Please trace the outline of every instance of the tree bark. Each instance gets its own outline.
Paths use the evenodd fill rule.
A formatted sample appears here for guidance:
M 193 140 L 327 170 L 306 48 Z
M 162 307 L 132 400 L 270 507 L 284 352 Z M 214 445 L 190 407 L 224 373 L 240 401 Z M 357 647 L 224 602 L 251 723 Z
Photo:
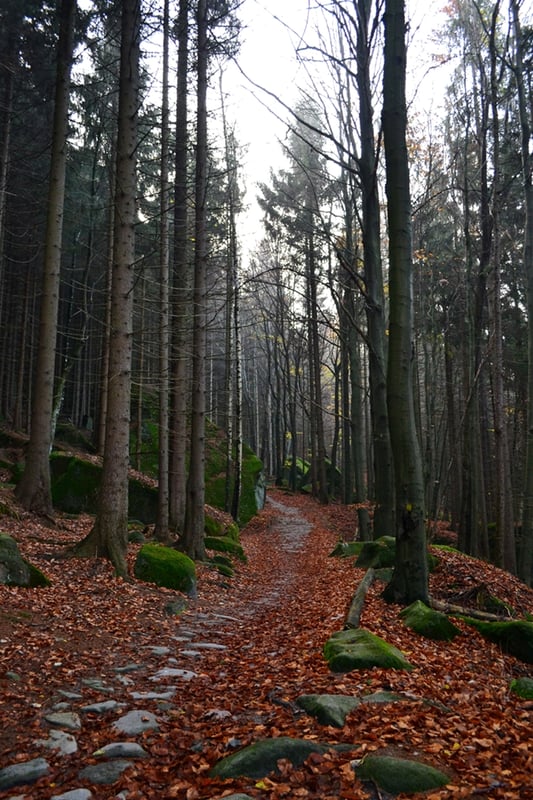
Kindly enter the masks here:
M 419 445 L 417 438 L 413 399 L 412 354 L 412 246 L 409 174 L 406 140 L 406 110 L 405 87 L 406 59 L 404 0 L 385 0 L 385 46 L 383 124 L 386 167 L 386 184 L 390 273 L 390 313 L 387 388 L 387 402 L 394 466 L 396 494 L 396 557 L 393 577 L 383 593 L 387 601 L 406 605 L 418 599 L 426 602 L 428 598 L 428 578 L 423 475 Z
M 178 33 L 177 99 L 176 104 L 176 144 L 174 190 L 174 235 L 172 323 L 171 372 L 172 376 L 169 442 L 169 526 L 173 531 L 183 532 L 185 521 L 187 472 L 186 458 L 188 443 L 188 420 L 187 416 L 190 355 L 190 288 L 188 207 L 189 203 L 188 182 L 188 117 L 187 94 L 188 68 L 188 20 L 189 0 L 180 0 L 177 25 Z
M 124 577 L 128 574 L 126 557 L 128 537 L 128 485 L 132 344 L 132 322 L 135 252 L 136 196 L 136 171 L 140 18 L 140 0 L 122 0 L 121 49 L 114 222 L 114 251 L 111 294 L 111 312 L 107 414 L 103 466 L 97 513 L 93 529 L 74 551 L 75 555 L 105 557 L 112 562 L 117 575 Z
M 24 473 L 16 489 L 17 498 L 26 509 L 49 516 L 53 513 L 51 493 L 49 457 L 53 439 L 52 424 L 57 328 L 63 229 L 70 81 L 73 49 L 76 0 L 62 0 L 60 8 L 60 29 L 58 47 L 50 176 L 42 293 L 38 356 L 34 388 L 30 438 L 26 454 L 26 465 Z
M 187 501 L 184 530 L 180 542 L 184 550 L 193 560 L 205 558 L 204 532 L 205 516 L 205 443 L 206 397 L 207 287 L 207 231 L 206 227 L 207 183 L 207 71 L 208 53 L 207 30 L 207 0 L 199 0 L 197 11 L 198 39 L 197 60 L 197 128 L 195 194 L 195 243 L 193 305 L 192 388 L 190 462 L 187 486 Z

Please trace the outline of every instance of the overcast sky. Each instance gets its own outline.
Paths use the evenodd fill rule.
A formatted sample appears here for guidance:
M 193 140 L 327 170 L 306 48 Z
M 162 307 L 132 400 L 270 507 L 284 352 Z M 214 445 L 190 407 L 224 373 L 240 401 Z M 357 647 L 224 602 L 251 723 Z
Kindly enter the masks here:
M 245 255 L 260 236 L 260 214 L 255 202 L 257 181 L 268 181 L 270 168 L 279 169 L 284 162 L 279 140 L 285 138 L 287 112 L 271 95 L 279 97 L 283 104 L 293 107 L 299 96 L 299 87 L 306 83 L 305 69 L 296 62 L 295 49 L 302 39 L 311 38 L 316 21 L 309 18 L 307 0 L 243 0 L 238 13 L 243 25 L 242 42 L 236 65 L 226 65 L 223 84 L 227 100 L 226 110 L 229 120 L 235 124 L 237 139 L 245 147 L 241 177 L 247 191 L 245 202 L 248 207 L 246 218 L 241 220 L 241 232 L 243 236 L 243 248 Z M 445 0 L 408 0 L 410 21 L 410 37 L 409 64 L 420 64 L 420 75 L 425 74 L 428 59 L 433 49 L 428 39 L 441 18 L 439 12 Z M 426 98 L 425 105 L 433 104 L 439 93 L 435 91 L 436 74 L 431 72 L 418 90 L 419 98 Z M 266 88 L 268 93 L 253 85 Z

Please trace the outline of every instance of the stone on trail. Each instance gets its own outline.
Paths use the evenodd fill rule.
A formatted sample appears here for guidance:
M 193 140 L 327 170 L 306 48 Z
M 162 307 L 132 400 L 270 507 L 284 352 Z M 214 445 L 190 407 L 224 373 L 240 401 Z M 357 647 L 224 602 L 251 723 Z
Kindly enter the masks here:
M 279 759 L 286 759 L 296 766 L 300 765 L 313 753 L 326 753 L 331 747 L 312 741 L 287 737 L 275 738 L 260 740 L 220 760 L 210 771 L 211 777 L 230 778 L 242 776 L 257 779 L 265 777 L 270 773 L 277 770 L 277 763 Z
M 366 756 L 358 762 L 354 762 L 354 768 L 358 778 L 363 781 L 367 780 L 375 783 L 380 789 L 393 795 L 403 793 L 411 793 L 422 792 L 443 786 L 450 782 L 450 777 L 441 771 L 429 765 L 413 760 L 376 754 Z
M 79 715 L 73 712 L 53 712 L 44 715 L 44 719 L 51 725 L 65 728 L 69 730 L 81 730 L 81 721 Z
M 0 791 L 6 790 L 18 786 L 33 783 L 45 775 L 49 772 L 49 763 L 43 758 L 37 758 L 29 761 L 10 765 L 0 770 Z
M 79 778 L 100 785 L 115 783 L 124 771 L 134 765 L 130 761 L 118 759 L 99 763 L 95 765 L 91 765 L 80 771 Z
M 114 700 L 109 700 L 98 703 L 95 703 L 85 706 L 80 709 L 82 713 L 90 713 L 103 714 L 109 711 L 124 707 L 124 704 Z
M 297 697 L 296 704 L 318 720 L 321 725 L 329 725 L 340 728 L 344 726 L 347 715 L 361 704 L 361 699 L 344 695 L 322 694 L 308 694 Z
M 44 747 L 44 748 L 57 750 L 62 755 L 69 755 L 78 751 L 78 747 L 76 739 L 70 734 L 63 731 L 51 730 L 49 737 L 47 740 L 42 739 L 35 742 L 36 745 Z
M 399 650 L 382 639 L 363 628 L 336 631 L 325 644 L 323 650 L 324 656 L 333 672 L 345 673 L 357 669 L 368 669 L 375 667 L 412 670 L 413 666 Z
M 143 710 L 132 710 L 125 715 L 114 722 L 113 727 L 117 730 L 128 735 L 136 735 L 148 730 L 158 730 L 159 726 L 157 719 L 152 712 Z
M 90 790 L 83 788 L 73 789 L 59 795 L 52 796 L 51 800 L 90 800 L 93 796 Z
M 93 756 L 107 758 L 107 759 L 126 758 L 146 758 L 149 754 L 139 744 L 132 742 L 115 742 L 104 746 L 93 753 Z

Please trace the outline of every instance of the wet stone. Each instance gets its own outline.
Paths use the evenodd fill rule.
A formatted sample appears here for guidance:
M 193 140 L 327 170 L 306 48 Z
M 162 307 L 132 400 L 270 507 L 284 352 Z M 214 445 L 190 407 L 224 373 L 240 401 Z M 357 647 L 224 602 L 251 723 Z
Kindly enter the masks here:
M 114 700 L 110 700 L 98 703 L 95 703 L 85 706 L 80 709 L 83 713 L 91 713 L 102 714 L 115 709 L 124 707 L 124 704 L 118 702 Z
M 8 766 L 0 770 L 0 791 L 6 790 L 21 785 L 31 784 L 49 772 L 49 763 L 43 758 L 37 758 L 32 760 Z
M 159 726 L 156 717 L 152 712 L 143 710 L 133 710 L 114 722 L 113 728 L 127 735 L 135 735 L 148 730 L 158 730 Z
M 53 712 L 44 715 L 44 719 L 51 725 L 65 728 L 69 730 L 81 730 L 81 721 L 79 715 L 73 712 Z
M 132 766 L 132 762 L 126 760 L 116 759 L 89 766 L 80 771 L 79 778 L 98 785 L 111 784 L 117 781 L 125 770 Z

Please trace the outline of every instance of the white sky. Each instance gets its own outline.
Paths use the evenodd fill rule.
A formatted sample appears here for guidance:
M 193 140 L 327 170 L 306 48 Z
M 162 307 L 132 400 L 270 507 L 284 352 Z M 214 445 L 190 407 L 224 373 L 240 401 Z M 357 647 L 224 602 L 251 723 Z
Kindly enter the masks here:
M 311 33 L 314 22 L 309 19 L 307 0 L 244 0 L 238 12 L 243 25 L 242 42 L 237 62 L 241 69 L 252 82 L 266 89 L 289 107 L 293 107 L 299 96 L 298 86 L 305 84 L 305 71 L 296 61 L 294 51 L 301 38 Z M 246 189 L 245 203 L 247 210 L 239 222 L 244 259 L 261 238 L 260 215 L 256 202 L 257 182 L 268 181 L 271 167 L 278 170 L 283 164 L 282 149 L 278 140 L 285 137 L 286 128 L 282 120 L 288 117 L 283 107 L 267 94 L 252 85 L 234 64 L 225 66 L 223 84 L 226 96 L 226 110 L 229 121 L 235 124 L 237 139 L 245 149 L 241 177 Z M 411 66 L 419 62 L 426 63 L 434 49 L 429 37 L 442 17 L 439 12 L 446 0 L 407 0 L 410 19 L 410 46 L 408 58 Z M 439 100 L 439 93 L 435 88 L 439 83 L 438 72 L 429 72 L 417 92 L 419 98 L 428 98 L 422 103 L 427 107 Z

